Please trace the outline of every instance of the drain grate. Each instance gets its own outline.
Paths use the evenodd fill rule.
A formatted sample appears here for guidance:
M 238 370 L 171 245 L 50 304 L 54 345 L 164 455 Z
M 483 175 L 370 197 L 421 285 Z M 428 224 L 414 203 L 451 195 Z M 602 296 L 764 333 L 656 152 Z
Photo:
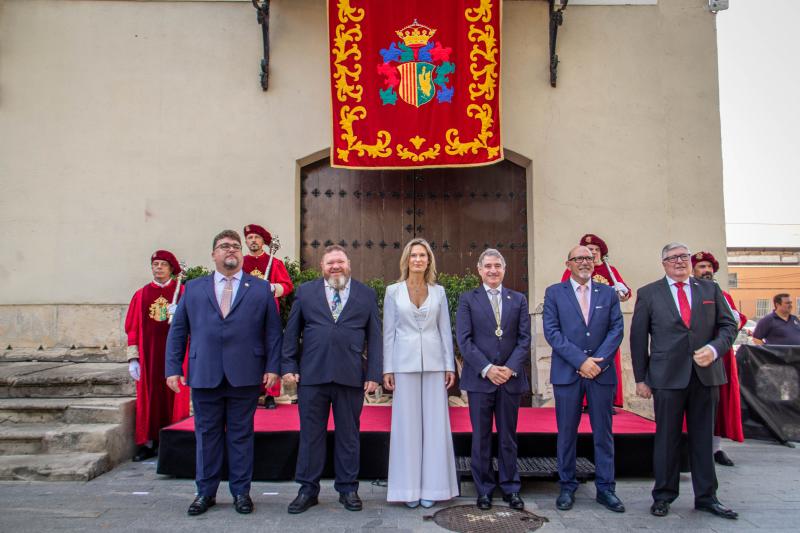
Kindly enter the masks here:
M 549 520 L 527 511 L 520 511 L 501 506 L 487 511 L 480 510 L 474 505 L 462 505 L 441 509 L 433 515 L 433 520 L 437 525 L 450 531 L 465 533 L 523 533 L 537 530 Z

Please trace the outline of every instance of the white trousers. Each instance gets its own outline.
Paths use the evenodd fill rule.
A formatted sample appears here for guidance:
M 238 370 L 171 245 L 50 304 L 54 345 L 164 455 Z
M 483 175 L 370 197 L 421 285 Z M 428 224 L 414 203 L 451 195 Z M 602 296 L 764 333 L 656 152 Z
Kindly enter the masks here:
M 448 500 L 458 495 L 458 488 L 451 430 L 449 416 L 447 392 L 445 388 L 445 372 L 424 372 L 420 373 L 394 373 L 395 389 L 393 394 L 389 462 L 387 501 L 409 502 L 421 499 L 436 501 Z

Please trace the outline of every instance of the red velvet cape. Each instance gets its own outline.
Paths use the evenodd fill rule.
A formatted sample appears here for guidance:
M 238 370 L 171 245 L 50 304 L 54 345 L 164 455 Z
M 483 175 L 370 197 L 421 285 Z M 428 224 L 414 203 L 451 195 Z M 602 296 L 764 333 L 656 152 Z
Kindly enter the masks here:
M 127 315 L 125 325 L 129 346 L 134 345 L 139 349 L 140 379 L 137 383 L 136 420 L 135 441 L 138 446 L 144 444 L 149 440 L 157 441 L 160 429 L 189 416 L 189 405 L 190 395 L 188 387 L 183 387 L 180 393 L 176 395 L 166 386 L 165 371 L 165 349 L 169 327 L 164 306 L 171 304 L 176 284 L 174 280 L 170 284 L 162 288 L 152 282 L 137 291 L 132 298 Z M 188 366 L 184 361 L 184 376 Z

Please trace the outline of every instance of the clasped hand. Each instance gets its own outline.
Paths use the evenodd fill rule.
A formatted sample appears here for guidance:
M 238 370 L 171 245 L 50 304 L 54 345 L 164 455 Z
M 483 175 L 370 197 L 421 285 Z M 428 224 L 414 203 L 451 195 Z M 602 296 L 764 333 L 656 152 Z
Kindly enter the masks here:
M 604 359 L 600 357 L 587 357 L 586 359 L 577 371 L 580 376 L 587 379 L 593 379 L 599 375 L 602 371 L 598 363 L 603 361 Z
M 383 375 L 383 388 L 388 391 L 391 391 L 395 389 L 395 382 L 393 373 L 387 373 Z M 445 371 L 445 388 L 448 389 L 452 387 L 455 383 L 455 373 L 450 371 Z
M 506 366 L 498 366 L 492 365 L 489 369 L 486 374 L 486 378 L 490 380 L 494 385 L 499 386 L 504 384 L 513 377 L 514 371 Z

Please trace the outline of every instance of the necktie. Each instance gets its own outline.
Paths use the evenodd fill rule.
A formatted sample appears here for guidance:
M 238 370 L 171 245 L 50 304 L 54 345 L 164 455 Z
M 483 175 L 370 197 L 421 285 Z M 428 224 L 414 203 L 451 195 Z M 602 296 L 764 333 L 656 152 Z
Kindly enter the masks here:
M 579 302 L 581 310 L 585 322 L 588 326 L 589 318 L 589 309 L 588 290 L 588 286 L 584 285 L 579 285 L 577 289 L 580 295 Z
M 332 314 L 334 321 L 337 321 L 339 316 L 341 312 L 342 304 L 340 293 L 338 289 L 334 289 L 334 292 L 332 300 L 331 308 Z
M 233 289 L 231 277 L 225 277 L 225 284 L 223 288 L 220 304 L 220 308 L 223 318 L 224 318 L 229 314 L 231 306 Z
M 680 314 L 683 321 L 687 328 L 689 328 L 691 323 L 691 308 L 686 294 L 683 288 L 686 284 L 683 282 L 676 282 L 675 285 L 677 288 L 678 299 Z
M 494 313 L 496 321 L 498 328 L 500 325 L 501 319 L 499 303 L 498 294 L 499 296 L 499 289 L 490 289 L 489 291 L 491 295 L 491 303 Z

